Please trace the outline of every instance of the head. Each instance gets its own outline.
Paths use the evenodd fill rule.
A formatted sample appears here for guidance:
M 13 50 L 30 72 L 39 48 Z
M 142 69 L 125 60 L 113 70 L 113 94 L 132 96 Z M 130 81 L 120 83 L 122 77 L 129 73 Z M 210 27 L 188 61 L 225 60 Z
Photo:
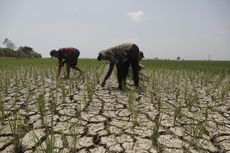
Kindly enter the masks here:
M 139 51 L 138 59 L 139 61 L 143 59 L 141 58 L 144 58 L 144 55 L 142 51 Z
M 102 60 L 106 60 L 106 55 L 105 57 L 104 51 L 100 51 L 102 52 L 99 52 L 97 59 L 97 60 L 101 61 Z
M 50 53 L 51 58 L 52 57 L 56 57 L 57 59 L 58 55 L 58 52 L 55 50 L 51 50 Z
M 103 59 L 103 55 L 99 53 L 97 59 L 97 60 L 101 61 Z

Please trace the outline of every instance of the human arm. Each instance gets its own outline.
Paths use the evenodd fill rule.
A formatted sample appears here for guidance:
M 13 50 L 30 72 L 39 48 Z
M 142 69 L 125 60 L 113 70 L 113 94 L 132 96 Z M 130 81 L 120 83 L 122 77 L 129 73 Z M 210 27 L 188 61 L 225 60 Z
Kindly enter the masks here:
M 114 63 L 110 63 L 109 68 L 109 70 L 106 75 L 102 83 L 101 84 L 102 87 L 106 86 L 105 85 L 106 80 L 109 78 L 113 70 L 115 64 Z
M 64 65 L 65 61 L 61 61 L 63 60 L 60 58 L 58 58 L 59 64 L 58 68 L 58 72 L 57 77 L 61 76 L 60 75 L 61 69 Z

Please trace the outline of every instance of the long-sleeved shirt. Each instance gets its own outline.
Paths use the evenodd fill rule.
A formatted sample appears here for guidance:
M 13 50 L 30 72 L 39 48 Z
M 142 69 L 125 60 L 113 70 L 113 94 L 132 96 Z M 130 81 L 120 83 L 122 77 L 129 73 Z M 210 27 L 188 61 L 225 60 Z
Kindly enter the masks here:
M 103 50 L 100 52 L 98 53 L 102 55 L 111 63 L 118 64 L 116 63 L 122 62 L 127 59 L 128 54 L 132 47 L 137 47 L 138 51 L 139 50 L 137 46 L 135 44 L 129 43 L 125 43 L 121 44 L 117 46 L 109 48 L 105 50 Z

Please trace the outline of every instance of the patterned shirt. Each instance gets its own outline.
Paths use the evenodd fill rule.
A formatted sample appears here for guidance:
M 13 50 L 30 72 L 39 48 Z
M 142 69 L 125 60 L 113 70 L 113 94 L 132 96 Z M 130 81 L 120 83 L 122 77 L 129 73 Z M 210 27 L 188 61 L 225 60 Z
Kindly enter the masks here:
M 118 63 L 126 60 L 128 52 L 132 47 L 135 44 L 129 43 L 125 43 L 114 47 L 109 48 L 105 50 L 103 50 L 100 52 L 98 53 L 102 55 L 111 63 L 117 64 Z

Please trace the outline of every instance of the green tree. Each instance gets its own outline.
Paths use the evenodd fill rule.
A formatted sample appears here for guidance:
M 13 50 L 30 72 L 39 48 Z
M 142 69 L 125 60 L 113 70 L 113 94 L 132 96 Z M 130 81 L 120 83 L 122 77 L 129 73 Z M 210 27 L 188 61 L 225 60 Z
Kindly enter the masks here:
M 36 53 L 33 49 L 33 48 L 26 46 L 22 47 L 18 47 L 20 48 L 17 50 L 17 57 L 26 57 L 37 58 L 41 58 L 42 57 L 41 54 Z
M 7 46 L 5 47 L 11 49 L 13 50 L 16 49 L 16 45 L 10 40 L 7 38 L 5 38 L 4 42 L 3 40 L 3 45 Z

